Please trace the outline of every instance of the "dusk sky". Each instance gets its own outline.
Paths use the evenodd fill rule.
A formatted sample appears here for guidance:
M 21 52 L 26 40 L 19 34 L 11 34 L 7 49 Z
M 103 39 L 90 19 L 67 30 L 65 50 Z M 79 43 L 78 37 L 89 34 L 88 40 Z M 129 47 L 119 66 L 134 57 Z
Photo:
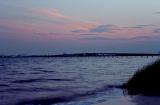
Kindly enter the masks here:
M 0 0 L 0 54 L 58 54 L 65 53 L 88 52 L 120 52 L 157 53 L 160 49 L 160 0 Z

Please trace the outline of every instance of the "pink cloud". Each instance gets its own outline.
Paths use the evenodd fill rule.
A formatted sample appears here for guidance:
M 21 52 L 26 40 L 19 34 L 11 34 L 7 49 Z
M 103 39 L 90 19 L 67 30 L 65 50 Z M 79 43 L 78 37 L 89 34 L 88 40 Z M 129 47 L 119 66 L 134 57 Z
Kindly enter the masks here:
M 92 22 L 72 22 L 74 23 L 70 23 L 66 25 L 68 27 L 73 30 L 73 29 L 78 30 L 90 31 L 88 30 L 98 25 L 98 23 Z
M 33 11 L 38 13 L 42 15 L 44 15 L 50 17 L 58 18 L 65 19 L 70 19 L 70 17 L 65 15 L 64 15 L 57 10 L 53 9 L 41 8 L 43 9 L 33 9 Z
M 38 37 L 43 39 L 44 37 L 47 39 L 68 39 L 66 38 L 73 39 L 77 39 L 83 36 L 80 34 L 85 34 L 85 33 L 89 35 L 93 34 L 94 35 L 107 37 L 112 38 L 130 38 L 143 35 L 148 35 L 148 37 L 151 33 L 151 29 L 150 27 L 139 29 L 134 28 L 132 29 L 122 27 L 114 26 L 115 25 L 106 26 L 109 31 L 105 31 L 101 33 L 91 32 L 90 30 L 101 25 L 103 25 L 98 22 L 89 22 L 78 20 L 75 19 L 75 18 L 67 16 L 58 11 L 54 9 L 51 10 L 46 8 L 42 8 L 44 9 L 30 9 L 32 10 L 31 12 L 39 16 L 39 15 L 43 17 L 50 17 L 49 20 L 61 19 L 59 20 L 63 22 L 55 22 L 57 23 L 52 22 L 48 22 L 48 20 L 44 21 L 37 21 L 36 23 L 36 19 L 33 23 L 31 22 L 25 22 L 21 20 L 8 20 L 4 22 L 0 22 L 0 25 L 2 25 L 9 28 L 13 32 L 18 34 L 16 35 L 20 35 L 26 37 L 27 34 L 27 37 Z M 74 30 L 80 30 L 79 32 L 75 33 L 71 32 Z M 39 34 L 34 34 L 37 33 Z
M 18 33 L 29 32 L 36 32 L 37 31 L 36 27 L 32 24 L 28 23 L 24 23 L 17 21 L 12 20 L 8 20 L 6 21 L 2 21 L 1 20 L 0 25 L 6 28 L 6 30 L 14 32 L 20 32 Z

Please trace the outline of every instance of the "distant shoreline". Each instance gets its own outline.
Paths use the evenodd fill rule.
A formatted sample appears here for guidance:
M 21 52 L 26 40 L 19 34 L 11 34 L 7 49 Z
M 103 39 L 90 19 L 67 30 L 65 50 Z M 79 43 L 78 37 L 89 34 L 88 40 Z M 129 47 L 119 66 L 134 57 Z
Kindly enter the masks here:
M 0 55 L 0 58 L 20 58 L 35 57 L 107 57 L 114 56 L 112 57 L 117 56 L 160 56 L 160 54 L 145 53 L 75 53 L 71 54 L 66 54 L 52 55 Z

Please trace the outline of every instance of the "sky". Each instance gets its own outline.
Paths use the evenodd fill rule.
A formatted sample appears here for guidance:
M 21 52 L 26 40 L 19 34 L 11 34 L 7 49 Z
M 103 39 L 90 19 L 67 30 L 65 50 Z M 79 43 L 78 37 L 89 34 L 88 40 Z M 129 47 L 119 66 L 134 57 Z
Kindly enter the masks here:
M 160 0 L 0 0 L 0 54 L 54 54 L 86 52 L 110 52 L 147 53 L 156 53 L 160 51 Z

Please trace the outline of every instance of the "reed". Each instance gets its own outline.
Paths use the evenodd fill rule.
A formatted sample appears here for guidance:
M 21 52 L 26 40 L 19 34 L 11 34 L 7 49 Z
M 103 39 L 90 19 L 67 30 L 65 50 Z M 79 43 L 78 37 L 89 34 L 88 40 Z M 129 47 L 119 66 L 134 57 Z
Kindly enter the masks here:
M 144 67 L 136 72 L 131 79 L 127 80 L 129 81 L 123 85 L 124 88 L 129 95 L 136 95 L 140 94 L 145 95 L 157 95 L 155 96 L 159 95 L 160 97 L 160 60 L 155 61 L 153 64 L 152 64 L 145 67 Z

